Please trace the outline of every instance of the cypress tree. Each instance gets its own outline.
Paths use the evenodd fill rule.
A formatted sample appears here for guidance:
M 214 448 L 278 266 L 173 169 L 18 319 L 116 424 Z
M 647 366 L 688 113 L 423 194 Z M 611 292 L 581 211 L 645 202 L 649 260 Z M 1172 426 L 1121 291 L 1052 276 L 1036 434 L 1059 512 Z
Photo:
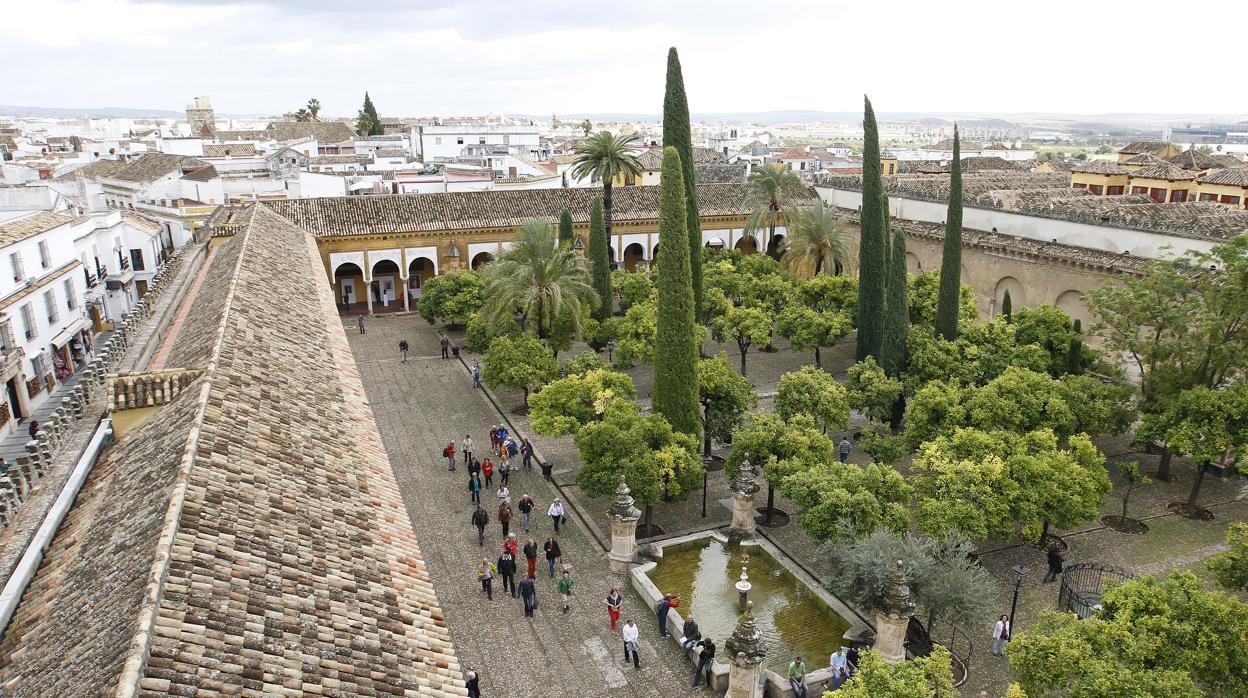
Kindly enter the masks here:
M 1083 344 L 1081 337 L 1082 331 L 1081 320 L 1075 319 L 1073 323 L 1073 328 L 1074 336 L 1071 337 L 1067 351 L 1066 362 L 1066 372 L 1072 374 L 1081 374 L 1083 371 L 1083 358 L 1082 354 Z
M 382 135 L 383 129 L 380 118 L 368 92 L 366 91 L 362 110 L 371 117 L 372 122 L 369 130 L 368 135 Z
M 887 192 L 881 190 L 881 214 L 883 222 L 882 226 L 883 238 L 885 243 L 883 248 L 884 254 L 883 269 L 886 270 L 885 285 L 885 303 L 887 303 L 889 291 L 889 285 L 892 279 L 891 272 L 892 267 L 890 261 L 892 252 L 891 245 L 892 240 L 891 223 L 888 202 L 889 201 Z
M 872 105 L 864 95 L 864 143 L 860 254 L 859 267 L 858 329 L 856 355 L 859 361 L 868 356 L 879 356 L 882 338 L 882 321 L 885 285 L 884 257 L 887 241 L 884 237 L 884 218 L 881 204 L 883 196 L 878 129 Z
M 1012 302 L 1009 290 L 1007 288 L 1004 292 L 1001 309 L 1002 309 L 1002 315 L 1006 318 L 1007 322 L 1012 318 Z
M 699 429 L 698 392 L 696 376 L 700 338 L 694 336 L 695 320 L 685 205 L 684 181 L 680 156 L 674 147 L 667 146 L 664 150 L 660 183 L 659 231 L 660 237 L 656 277 L 658 310 L 653 367 L 652 407 L 655 413 L 664 415 L 676 431 L 696 435 Z
M 599 197 L 594 199 L 590 209 L 588 250 L 592 285 L 599 296 L 601 304 L 595 312 L 596 319 L 603 322 L 613 314 L 613 305 L 610 275 L 610 263 L 607 236 L 605 230 L 604 215 L 602 199 Z
M 962 246 L 963 194 L 959 134 L 955 125 L 953 157 L 941 268 L 938 301 L 934 324 L 934 329 L 939 336 L 951 341 L 957 338 L 960 297 L 960 279 Z
M 900 229 L 894 232 L 891 246 L 889 275 L 887 283 L 888 292 L 885 304 L 885 313 L 882 342 L 879 363 L 887 375 L 894 378 L 899 377 L 905 368 L 907 342 L 909 327 L 909 315 L 905 239 L 904 234 Z
M 571 245 L 573 242 L 573 223 L 571 214 L 569 210 L 565 208 L 561 211 L 558 227 L 558 240 L 561 245 Z
M 687 234 L 689 239 L 691 278 L 694 296 L 695 317 L 701 317 L 702 299 L 702 240 L 693 155 L 690 116 L 681 67 L 676 48 L 672 46 L 669 50 L 663 111 L 663 145 L 674 147 L 680 157 L 685 189 L 685 205 Z

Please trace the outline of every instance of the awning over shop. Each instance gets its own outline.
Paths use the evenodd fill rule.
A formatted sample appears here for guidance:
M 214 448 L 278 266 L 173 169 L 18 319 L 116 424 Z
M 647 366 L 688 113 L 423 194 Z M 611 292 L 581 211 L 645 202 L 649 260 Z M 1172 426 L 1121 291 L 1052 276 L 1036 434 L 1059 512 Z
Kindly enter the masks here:
M 80 317 L 64 330 L 56 335 L 52 340 L 52 345 L 58 348 L 61 348 L 86 327 L 88 320 L 84 317 Z

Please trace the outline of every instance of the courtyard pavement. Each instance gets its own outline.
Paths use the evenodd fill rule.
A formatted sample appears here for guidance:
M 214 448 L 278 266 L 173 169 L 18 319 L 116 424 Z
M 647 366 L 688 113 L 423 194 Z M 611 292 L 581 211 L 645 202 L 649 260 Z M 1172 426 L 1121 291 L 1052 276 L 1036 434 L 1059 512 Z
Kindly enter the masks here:
M 571 614 L 562 615 L 554 581 L 546 576 L 544 559 L 539 551 L 537 617 L 524 618 L 521 602 L 501 591 L 501 581 L 496 580 L 493 601 L 486 601 L 474 573 L 483 556 L 495 561 L 501 552 L 501 531 L 496 519 L 497 499 L 493 491 L 481 493 L 491 518 L 484 549 L 478 546 L 464 466 L 450 474 L 440 454 L 447 441 L 471 432 L 479 453 L 489 444 L 488 429 L 502 419 L 482 393 L 471 389 L 469 378 L 458 361 L 440 359 L 437 332 L 415 314 L 366 319 L 366 333 L 360 336 L 353 317 L 343 323 L 374 414 L 462 663 L 480 671 L 482 696 L 634 696 L 711 695 L 706 690 L 689 690 L 694 670 L 670 641 L 659 639 L 656 616 L 624 580 L 608 572 L 605 554 L 571 516 L 558 541 L 575 580 Z M 610 630 L 602 601 L 613 584 L 625 595 L 624 620 L 635 618 L 641 629 L 641 671 L 622 664 L 622 640 Z M 553 527 L 545 511 L 558 492 L 535 471 L 513 474 L 510 487 L 513 503 L 525 492 L 536 498 L 540 515 L 534 515 L 530 530 L 539 547 Z M 398 341 L 406 338 L 411 348 L 407 364 L 399 362 Z M 518 513 L 511 530 L 519 529 Z M 525 534 L 517 532 L 522 546 Z M 523 554 L 518 565 L 524 571 Z

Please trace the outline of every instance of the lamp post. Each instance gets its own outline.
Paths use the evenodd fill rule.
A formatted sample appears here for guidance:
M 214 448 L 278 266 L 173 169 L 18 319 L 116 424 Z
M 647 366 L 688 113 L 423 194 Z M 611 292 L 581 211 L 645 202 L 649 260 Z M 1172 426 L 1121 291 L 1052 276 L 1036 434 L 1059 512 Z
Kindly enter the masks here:
M 1012 602 L 1009 617 L 1009 638 L 1012 638 L 1014 627 L 1014 621 L 1019 593 L 1022 586 L 1030 571 L 1025 565 L 1020 564 L 1013 567 L 1011 570 L 1015 577 Z
M 616 340 L 612 339 L 607 342 L 606 347 L 608 351 L 609 364 L 613 366 L 613 351 L 616 345 Z

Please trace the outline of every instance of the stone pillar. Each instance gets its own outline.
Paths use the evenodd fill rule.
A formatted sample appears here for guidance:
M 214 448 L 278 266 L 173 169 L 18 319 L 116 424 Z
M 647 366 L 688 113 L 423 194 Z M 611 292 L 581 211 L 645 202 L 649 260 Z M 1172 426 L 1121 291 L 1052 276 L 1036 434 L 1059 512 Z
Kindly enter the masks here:
M 410 311 L 410 296 L 409 277 L 401 277 L 401 283 L 404 311 Z
M 616 574 L 627 574 L 633 559 L 637 547 L 635 531 L 641 513 L 634 505 L 634 500 L 622 476 L 610 509 L 611 525 L 611 549 L 608 554 L 609 570 Z
M 748 602 L 732 634 L 725 644 L 726 657 L 730 665 L 727 691 L 724 698 L 762 698 L 764 692 L 759 688 L 761 672 L 761 666 L 766 650 L 762 635 L 756 624 L 752 614 L 753 602 Z
M 875 649 L 888 664 L 899 664 L 907 659 L 904 644 L 909 620 L 914 615 L 915 606 L 902 567 L 902 562 L 898 561 L 890 576 L 884 591 L 884 608 L 876 612 L 875 620 L 876 628 Z
M 730 529 L 730 536 L 736 540 L 752 538 L 756 529 L 755 513 L 755 496 L 760 488 L 756 481 L 754 467 L 750 462 L 747 454 L 743 460 L 733 493 L 732 523 Z

